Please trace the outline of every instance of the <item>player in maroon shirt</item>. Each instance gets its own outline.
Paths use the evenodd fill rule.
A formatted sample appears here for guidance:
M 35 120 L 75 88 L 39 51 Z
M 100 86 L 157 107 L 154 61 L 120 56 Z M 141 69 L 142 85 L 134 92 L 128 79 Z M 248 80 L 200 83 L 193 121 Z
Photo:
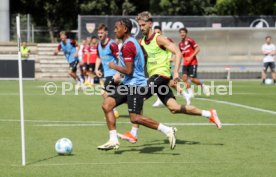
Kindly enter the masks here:
M 188 80 L 189 79 L 194 83 L 197 85 L 201 86 L 203 89 L 203 91 L 206 96 L 210 96 L 210 92 L 209 87 L 203 84 L 197 77 L 197 71 L 198 61 L 196 55 L 199 53 L 200 49 L 197 43 L 192 38 L 188 36 L 188 32 L 187 28 L 180 28 L 179 30 L 179 34 L 181 38 L 181 42 L 179 44 L 179 48 L 182 53 L 184 61 L 183 60 L 182 75 L 182 79 L 185 83 L 187 90 L 191 97 L 193 97 L 193 92 L 189 83 Z

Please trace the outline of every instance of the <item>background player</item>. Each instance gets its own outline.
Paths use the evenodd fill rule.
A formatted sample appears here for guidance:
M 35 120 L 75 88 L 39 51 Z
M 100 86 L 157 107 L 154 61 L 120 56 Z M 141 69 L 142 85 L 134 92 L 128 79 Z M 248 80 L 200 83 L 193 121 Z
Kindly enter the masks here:
M 97 49 L 97 44 L 98 44 L 96 36 L 92 36 L 91 39 L 91 41 L 88 47 L 87 53 L 87 61 L 85 66 L 86 72 L 88 76 L 87 82 L 85 83 L 89 86 L 92 86 L 94 84 L 95 70 L 95 66 L 96 60 L 98 56 Z
M 83 85 L 85 80 L 83 68 L 83 48 L 84 48 L 86 44 L 86 40 L 84 39 L 80 45 L 78 45 L 78 55 L 79 63 L 80 75 L 80 79 L 81 85 Z
M 106 25 L 104 24 L 100 24 L 98 28 L 98 40 L 99 38 L 100 42 L 98 45 L 97 51 L 98 53 L 98 57 L 96 61 L 95 72 L 98 77 L 102 77 L 102 73 L 99 69 L 101 63 L 102 63 L 104 74 L 105 83 L 104 81 L 104 87 L 105 91 L 108 85 L 117 85 L 119 81 L 118 80 L 118 76 L 119 74 L 116 75 L 117 71 L 109 67 L 108 65 L 111 61 L 117 63 L 118 59 L 117 60 L 119 50 L 117 45 L 115 41 L 108 37 L 108 29 Z M 118 111 L 114 108 L 114 113 L 116 117 L 120 117 Z M 102 94 L 104 99 L 108 96 L 104 90 Z
M 263 63 L 262 77 L 262 81 L 263 85 L 267 76 L 267 70 L 269 66 L 270 68 L 273 81 L 274 79 L 274 84 L 276 84 L 276 79 L 275 66 L 274 57 L 276 54 L 276 48 L 274 44 L 272 42 L 272 38 L 271 36 L 267 36 L 265 39 L 266 44 L 263 44 L 262 49 L 262 53 L 264 54 Z
M 85 80 L 84 84 L 87 86 L 92 86 L 91 81 L 90 83 L 90 78 L 93 77 L 94 77 L 90 71 L 89 69 L 90 55 L 90 49 L 91 41 L 91 37 L 87 37 L 86 40 L 86 42 L 84 46 L 82 51 L 83 55 L 82 64 L 82 69 L 85 76 Z
M 79 62 L 78 57 L 78 53 L 76 41 L 72 39 L 68 39 L 65 31 L 61 31 L 60 33 L 60 37 L 61 41 L 58 46 L 54 52 L 54 56 L 55 54 L 56 56 L 61 49 L 63 51 L 67 61 L 68 61 L 70 69 L 69 74 L 75 81 L 80 81 L 80 80 L 76 73 L 77 69 L 77 66 Z
M 180 28 L 179 30 L 179 34 L 181 38 L 181 42 L 179 44 L 179 48 L 182 53 L 183 57 L 182 77 L 182 79 L 184 82 L 187 90 L 191 97 L 193 97 L 193 91 L 190 84 L 188 80 L 190 79 L 191 81 L 197 85 L 201 86 L 203 88 L 203 92 L 206 96 L 210 96 L 210 91 L 209 87 L 203 84 L 197 77 L 197 69 L 198 63 L 196 55 L 199 53 L 200 49 L 197 43 L 190 37 L 187 36 L 188 32 L 187 28 Z

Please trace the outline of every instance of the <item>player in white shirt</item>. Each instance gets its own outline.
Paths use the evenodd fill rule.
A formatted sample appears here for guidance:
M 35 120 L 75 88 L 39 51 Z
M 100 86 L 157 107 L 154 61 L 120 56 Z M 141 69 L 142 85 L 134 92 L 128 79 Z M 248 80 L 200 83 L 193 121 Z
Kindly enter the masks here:
M 265 39 L 266 43 L 262 45 L 262 52 L 264 55 L 263 62 L 262 79 L 263 84 L 264 84 L 267 76 L 267 70 L 269 66 L 271 71 L 272 77 L 273 81 L 274 79 L 274 84 L 276 84 L 276 79 L 275 66 L 274 57 L 276 54 L 276 48 L 274 44 L 272 44 L 272 37 L 270 36 L 266 36 Z

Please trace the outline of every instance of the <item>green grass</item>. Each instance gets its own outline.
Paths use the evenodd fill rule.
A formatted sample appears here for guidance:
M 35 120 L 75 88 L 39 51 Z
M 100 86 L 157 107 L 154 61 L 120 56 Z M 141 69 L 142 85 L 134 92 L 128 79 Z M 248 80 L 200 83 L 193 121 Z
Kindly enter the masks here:
M 217 130 L 214 125 L 186 125 L 190 123 L 208 123 L 207 119 L 203 118 L 184 115 L 173 115 L 165 108 L 152 108 L 151 104 L 155 101 L 156 96 L 145 102 L 144 109 L 144 114 L 164 123 L 174 123 L 178 129 L 177 136 L 177 145 L 175 150 L 170 150 L 165 136 L 159 132 L 142 127 L 139 131 L 139 141 L 135 144 L 131 144 L 121 141 L 120 150 L 107 152 L 99 151 L 95 148 L 108 140 L 108 133 L 101 108 L 102 98 L 94 95 L 88 96 L 81 93 L 75 95 L 71 92 L 61 96 L 61 87 L 56 94 L 51 96 L 45 94 L 42 86 L 47 82 L 29 81 L 24 81 L 25 124 L 26 138 L 26 153 L 27 163 L 26 167 L 21 167 L 21 150 L 18 81 L 0 81 L 0 147 L 1 151 L 0 162 L 0 176 L 7 177 L 45 177 L 58 177 L 95 176 L 142 177 L 146 176 L 167 177 L 207 177 L 224 176 L 238 177 L 242 176 L 255 177 L 269 177 L 276 176 L 276 114 L 269 113 L 210 101 L 215 100 L 231 102 L 276 112 L 276 86 L 264 86 L 255 81 L 233 81 L 233 95 L 222 96 L 216 95 L 209 97 L 210 100 L 192 99 L 193 105 L 203 109 L 216 108 L 223 123 L 227 123 L 222 130 Z M 73 154 L 69 156 L 57 156 L 54 149 L 55 142 L 61 137 L 66 137 L 72 140 L 74 147 Z M 122 133 L 130 129 L 126 106 L 122 105 L 118 110 L 122 116 L 118 121 L 117 130 Z M 215 85 L 222 84 L 228 86 L 228 82 L 216 81 Z M 178 102 L 184 103 L 183 98 L 177 97 Z M 60 87 L 61 82 L 54 82 Z M 207 98 L 202 95 L 196 98 Z M 179 123 L 188 123 L 183 126 Z

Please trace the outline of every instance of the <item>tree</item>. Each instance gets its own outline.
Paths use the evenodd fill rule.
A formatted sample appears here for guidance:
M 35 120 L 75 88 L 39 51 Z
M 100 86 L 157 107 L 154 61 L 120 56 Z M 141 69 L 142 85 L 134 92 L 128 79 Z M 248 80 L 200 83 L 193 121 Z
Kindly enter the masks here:
M 122 15 L 124 16 L 125 15 L 129 15 L 129 13 L 134 12 L 135 12 L 136 6 L 135 6 L 127 0 L 124 0 L 124 3 L 122 5 Z
M 160 8 L 162 9 L 163 13 L 162 15 L 207 15 L 212 14 L 214 10 L 213 7 L 215 4 L 215 2 L 211 0 L 191 0 L 193 1 L 187 0 L 161 0 L 159 4 Z
M 276 4 L 275 0 L 261 0 L 263 1 L 255 0 L 242 0 L 244 1 L 236 0 L 218 0 L 215 6 L 215 11 L 217 15 L 241 15 L 248 16 L 265 15 L 271 15 L 276 14 Z
M 11 0 L 11 11 L 13 12 L 27 14 L 31 14 L 32 17 L 36 25 L 47 25 L 50 37 L 52 42 L 56 41 L 55 40 L 54 35 L 55 30 L 67 30 L 76 28 L 77 20 L 77 15 L 79 11 L 78 6 L 78 2 L 75 0 L 40 0 L 32 1 L 31 3 L 25 0 Z

